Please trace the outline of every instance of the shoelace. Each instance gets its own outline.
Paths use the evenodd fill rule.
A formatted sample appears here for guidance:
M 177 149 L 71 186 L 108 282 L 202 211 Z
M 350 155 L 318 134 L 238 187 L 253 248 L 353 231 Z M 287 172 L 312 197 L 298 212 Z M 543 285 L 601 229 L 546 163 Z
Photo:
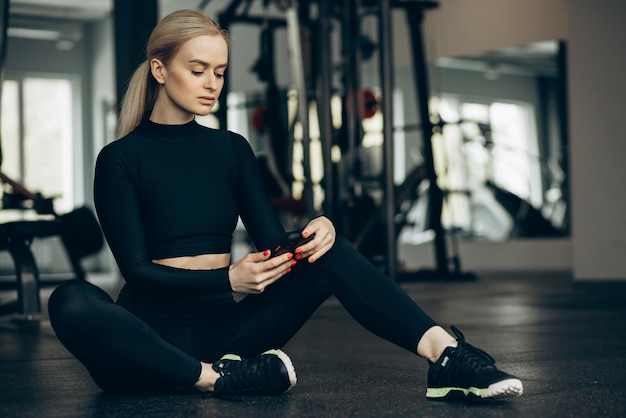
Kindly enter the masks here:
M 223 379 L 222 384 L 227 391 L 236 393 L 253 391 L 261 388 L 262 386 L 261 377 L 260 377 L 256 367 L 251 367 L 248 360 L 243 359 L 240 361 L 230 361 L 229 364 L 220 371 L 221 379 Z
M 484 351 L 466 342 L 464 336 L 460 330 L 454 326 L 450 327 L 457 338 L 458 346 L 463 350 L 459 350 L 459 354 L 466 358 L 472 366 L 473 369 L 478 370 L 486 366 L 490 367 L 494 367 L 495 363 L 495 359 L 490 355 Z

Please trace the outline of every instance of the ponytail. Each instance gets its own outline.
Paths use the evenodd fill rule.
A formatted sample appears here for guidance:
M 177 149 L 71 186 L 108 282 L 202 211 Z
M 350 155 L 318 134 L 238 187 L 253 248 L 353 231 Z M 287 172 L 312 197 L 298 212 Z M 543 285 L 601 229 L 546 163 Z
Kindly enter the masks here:
M 122 102 L 121 109 L 118 121 L 118 126 L 117 139 L 125 136 L 137 127 L 141 122 L 145 115 L 151 113 L 156 97 L 157 85 L 156 81 L 150 74 L 150 68 L 147 59 L 138 67 L 130 80 Z

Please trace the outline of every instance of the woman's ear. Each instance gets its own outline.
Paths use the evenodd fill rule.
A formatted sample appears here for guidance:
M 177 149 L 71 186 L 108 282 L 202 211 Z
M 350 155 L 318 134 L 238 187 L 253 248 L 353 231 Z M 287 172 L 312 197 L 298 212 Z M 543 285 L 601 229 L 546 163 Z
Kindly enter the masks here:
M 165 82 L 165 76 L 166 70 L 164 65 L 158 58 L 152 58 L 149 62 L 151 72 L 158 84 L 163 85 Z

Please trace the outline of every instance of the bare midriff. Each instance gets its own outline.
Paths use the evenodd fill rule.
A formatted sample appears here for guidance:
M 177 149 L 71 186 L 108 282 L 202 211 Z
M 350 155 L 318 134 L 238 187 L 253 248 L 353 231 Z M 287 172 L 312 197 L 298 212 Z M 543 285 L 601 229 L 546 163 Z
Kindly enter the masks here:
M 153 263 L 181 269 L 194 270 L 210 270 L 222 268 L 228 266 L 230 263 L 230 253 L 224 253 L 222 254 L 204 254 L 193 256 L 186 256 L 152 260 Z

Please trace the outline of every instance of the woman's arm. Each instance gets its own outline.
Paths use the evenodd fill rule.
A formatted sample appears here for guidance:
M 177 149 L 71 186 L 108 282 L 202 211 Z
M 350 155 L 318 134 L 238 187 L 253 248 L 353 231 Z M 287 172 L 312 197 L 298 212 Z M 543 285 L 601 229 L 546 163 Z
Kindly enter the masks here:
M 285 232 L 271 203 L 261 180 L 258 164 L 253 152 L 248 143 L 244 138 L 236 134 L 232 134 L 234 143 L 238 148 L 238 152 L 242 163 L 240 185 L 241 216 L 248 232 L 258 248 L 273 248 L 285 236 Z M 304 229 L 303 234 L 307 236 L 315 234 L 314 240 L 300 247 L 296 256 L 296 260 L 307 259 L 311 263 L 318 259 L 328 252 L 335 242 L 336 234 L 333 224 L 328 218 L 321 216 L 310 221 Z
M 280 242 L 286 234 L 277 214 L 276 209 L 272 206 L 261 177 L 258 162 L 247 140 L 238 134 L 231 133 L 231 140 L 240 161 L 238 195 L 240 210 L 240 215 L 246 229 L 258 250 L 274 248 L 276 244 Z

